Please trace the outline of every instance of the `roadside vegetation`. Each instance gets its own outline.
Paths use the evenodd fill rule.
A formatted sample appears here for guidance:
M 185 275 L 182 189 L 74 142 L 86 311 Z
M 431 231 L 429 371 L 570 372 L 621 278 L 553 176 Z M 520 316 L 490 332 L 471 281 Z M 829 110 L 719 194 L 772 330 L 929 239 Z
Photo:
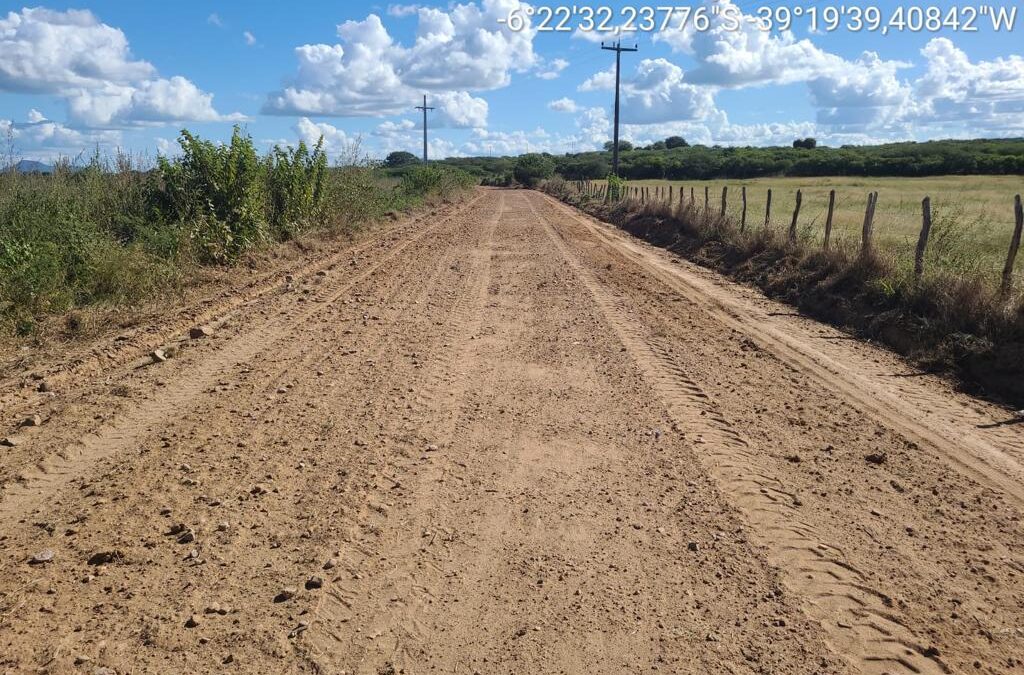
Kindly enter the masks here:
M 360 163 L 330 168 L 321 145 L 274 149 L 261 156 L 251 138 L 236 128 L 229 143 L 221 144 L 201 139 L 184 130 L 179 138 L 180 154 L 158 158 L 155 168 L 125 153 L 107 157 L 97 154 L 84 164 L 59 161 L 50 175 L 7 170 L 0 172 L 0 333 L 32 334 L 43 317 L 93 305 L 131 305 L 178 291 L 194 281 L 203 266 L 233 266 L 255 251 L 314 232 L 342 233 L 394 212 L 416 207 L 430 197 L 448 198 L 475 181 L 465 173 L 438 165 L 408 167 L 400 178 L 386 178 L 375 168 Z
M 865 251 L 854 237 L 837 237 L 827 251 L 822 244 L 820 227 L 799 226 L 794 240 L 789 237 L 789 213 L 779 212 L 766 227 L 748 214 L 746 229 L 731 211 L 721 214 L 720 193 L 713 195 L 706 209 L 702 194 L 690 201 L 688 189 L 682 203 L 676 198 L 639 200 L 631 197 L 616 201 L 578 191 L 573 183 L 555 177 L 544 184 L 546 192 L 626 231 L 742 281 L 755 284 L 771 296 L 790 303 L 810 315 L 884 343 L 930 370 L 954 372 L 970 389 L 1024 405 L 1024 306 L 1021 279 L 1008 294 L 990 269 L 979 270 L 970 222 L 958 216 L 955 210 L 936 211 L 922 276 L 916 276 L 906 250 L 876 245 Z M 1013 196 L 1008 194 L 1002 252 L 1005 257 L 1014 226 Z

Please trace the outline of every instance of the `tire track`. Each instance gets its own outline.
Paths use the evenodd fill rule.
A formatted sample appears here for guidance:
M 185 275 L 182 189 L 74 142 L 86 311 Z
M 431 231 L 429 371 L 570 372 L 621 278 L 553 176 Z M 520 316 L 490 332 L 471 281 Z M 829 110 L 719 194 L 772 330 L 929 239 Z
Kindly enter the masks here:
M 823 541 L 811 525 L 799 519 L 798 498 L 781 484 L 750 470 L 757 465 L 758 449 L 727 420 L 712 398 L 673 361 L 670 346 L 646 334 L 641 324 L 631 317 L 629 309 L 609 293 L 569 248 L 551 222 L 537 210 L 533 195 L 528 198 L 531 210 L 617 336 L 666 407 L 682 435 L 692 443 L 708 469 L 746 515 L 756 533 L 772 533 L 771 537 L 755 534 L 769 550 L 769 560 L 783 571 L 788 584 L 805 600 L 805 612 L 823 625 L 831 647 L 864 673 L 892 673 L 894 668 L 907 673 L 949 673 L 949 669 L 902 619 L 889 594 L 875 587 L 868 577 L 844 560 L 840 546 Z
M 193 367 L 188 375 L 165 387 L 158 398 L 148 400 L 132 408 L 113 421 L 104 424 L 72 446 L 50 454 L 35 466 L 22 471 L 20 482 L 8 485 L 0 503 L 0 519 L 15 519 L 29 512 L 92 465 L 125 449 L 158 432 L 164 420 L 193 408 L 202 392 L 209 388 L 227 371 L 247 362 L 298 330 L 355 286 L 381 271 L 389 272 L 388 263 L 463 212 L 460 210 L 414 232 L 412 236 L 392 248 L 378 260 L 355 276 L 334 275 L 312 293 L 265 321 L 257 328 L 235 338 Z M 44 440 L 36 437 L 34 443 Z
M 621 235 L 609 232 L 551 198 L 544 196 L 546 202 L 585 227 L 618 255 L 636 265 L 716 321 L 745 335 L 782 362 L 802 373 L 810 375 L 822 386 L 834 391 L 859 410 L 910 440 L 934 450 L 967 475 L 984 484 L 992 486 L 1024 507 L 1024 435 L 1012 426 L 994 424 L 992 419 L 948 398 L 935 396 L 905 382 L 895 388 L 864 375 L 871 367 L 856 357 L 850 365 L 831 358 L 807 342 L 782 331 L 764 317 L 754 316 L 713 283 L 687 275 L 645 253 L 636 243 Z
M 382 563 L 367 550 L 360 561 L 349 561 L 350 578 L 343 581 L 339 576 L 326 586 L 308 636 L 305 658 L 319 671 L 332 673 L 351 668 L 357 673 L 375 674 L 389 668 L 416 672 L 415 644 L 429 639 L 429 632 L 418 618 L 433 599 L 423 577 L 440 572 L 418 534 L 427 530 L 435 520 L 429 512 L 419 512 L 400 523 L 391 523 L 370 503 L 363 504 L 354 520 L 358 523 L 374 522 L 382 532 L 373 550 L 387 552 L 387 558 L 398 563 Z M 428 408 L 427 422 L 410 435 L 425 448 L 427 439 L 442 452 L 449 443 L 458 421 L 460 405 L 468 383 L 457 374 L 457 364 L 464 363 L 469 339 L 480 329 L 480 310 L 486 300 L 495 228 L 504 214 L 505 194 L 501 194 L 496 212 L 486 225 L 481 244 L 474 247 L 464 288 L 448 288 L 453 305 L 437 339 L 445 350 L 420 379 L 417 387 Z M 415 484 L 429 491 L 445 470 L 434 463 L 420 461 L 415 471 Z M 380 457 L 385 474 L 394 458 Z M 397 482 L 400 467 L 395 466 L 391 480 Z M 366 622 L 356 630 L 353 624 L 361 618 Z M 412 461 L 417 461 L 422 447 L 414 451 Z M 377 503 L 387 498 L 379 493 Z

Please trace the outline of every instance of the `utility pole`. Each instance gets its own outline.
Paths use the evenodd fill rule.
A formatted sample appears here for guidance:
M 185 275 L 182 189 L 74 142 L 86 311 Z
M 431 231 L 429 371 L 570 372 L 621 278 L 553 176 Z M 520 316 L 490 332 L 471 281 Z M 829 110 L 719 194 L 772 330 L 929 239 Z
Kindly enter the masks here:
M 423 163 L 426 164 L 428 160 L 428 147 L 427 114 L 428 110 L 433 110 L 436 108 L 427 106 L 427 98 L 425 94 L 423 97 L 423 106 L 417 106 L 416 109 L 423 111 Z
M 618 176 L 619 140 L 620 96 L 619 90 L 620 86 L 621 52 L 634 52 L 638 51 L 638 45 L 631 48 L 621 46 L 621 40 L 617 40 L 613 45 L 606 45 L 602 41 L 601 46 L 602 50 L 616 51 L 615 88 L 614 115 L 613 146 L 613 154 L 612 171 L 613 175 Z

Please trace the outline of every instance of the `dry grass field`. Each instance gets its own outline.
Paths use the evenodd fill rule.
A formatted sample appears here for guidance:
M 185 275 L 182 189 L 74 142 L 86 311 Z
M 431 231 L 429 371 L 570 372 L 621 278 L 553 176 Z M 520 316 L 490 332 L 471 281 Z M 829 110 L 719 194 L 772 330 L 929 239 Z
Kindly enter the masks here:
M 772 188 L 771 226 L 788 227 L 793 214 L 796 191 L 801 189 L 803 199 L 798 225 L 802 237 L 820 241 L 823 236 L 830 190 L 837 190 L 832 240 L 843 246 L 858 246 L 867 196 L 870 191 L 878 191 L 879 199 L 874 222 L 875 237 L 879 246 L 902 265 L 910 267 L 921 223 L 921 200 L 928 195 L 932 200 L 933 226 L 928 255 L 929 266 L 933 269 L 957 270 L 966 273 L 978 273 L 995 282 L 1001 273 L 1014 225 L 1013 196 L 1024 191 L 1024 176 L 945 176 L 922 178 L 872 177 L 774 178 L 744 180 L 682 181 L 641 180 L 628 183 L 648 187 L 673 185 L 675 195 L 682 185 L 687 195 L 692 187 L 697 201 L 703 203 L 705 185 L 709 188 L 711 209 L 720 209 L 722 187 L 728 186 L 728 212 L 738 220 L 741 212 L 741 188 L 746 185 L 748 201 L 747 224 L 756 227 L 764 225 L 767 189 Z M 1018 257 L 1017 268 L 1022 271 L 1024 263 Z

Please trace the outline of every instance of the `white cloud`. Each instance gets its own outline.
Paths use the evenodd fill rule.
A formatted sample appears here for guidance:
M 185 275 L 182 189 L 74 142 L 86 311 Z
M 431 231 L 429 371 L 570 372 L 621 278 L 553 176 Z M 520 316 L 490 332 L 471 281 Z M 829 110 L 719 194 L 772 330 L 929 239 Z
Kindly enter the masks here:
M 28 155 L 34 158 L 51 160 L 61 157 L 75 157 L 99 145 L 107 146 L 119 144 L 121 140 L 121 133 L 115 130 L 78 130 L 46 119 L 33 109 L 29 114 L 27 123 L 17 122 L 0 118 L 0 137 L 11 137 L 16 155 Z
M 641 60 L 633 72 L 621 80 L 621 112 L 624 123 L 645 124 L 697 119 L 703 118 L 715 112 L 714 98 L 715 88 L 688 84 L 683 69 L 663 58 Z M 581 84 L 579 90 L 585 92 L 614 89 L 614 70 L 606 70 L 595 74 Z
M 486 100 L 472 96 L 466 92 L 443 92 L 435 95 L 429 103 L 437 108 L 437 114 L 433 121 L 427 123 L 433 126 L 459 128 L 468 128 L 483 127 L 487 125 L 488 109 L 488 104 Z
M 47 118 L 39 111 L 33 108 L 29 110 L 27 117 L 28 121 L 29 122 L 34 124 L 46 121 Z
M 298 70 L 282 90 L 270 94 L 264 106 L 266 113 L 347 116 L 374 116 L 396 114 L 409 108 L 424 91 L 436 94 L 496 89 L 508 85 L 513 72 L 526 72 L 537 64 L 532 45 L 534 30 L 511 31 L 497 21 L 519 4 L 517 0 L 483 0 L 482 4 L 456 4 L 448 13 L 434 8 L 417 8 L 418 23 L 414 42 L 407 46 L 395 42 L 378 16 L 372 14 L 362 21 L 347 21 L 336 28 L 341 44 L 308 44 L 297 47 Z
M 221 19 L 217 13 L 211 13 L 207 18 L 208 23 L 217 27 L 223 27 L 223 23 Z
M 387 8 L 387 14 L 391 16 L 400 18 L 413 15 L 419 12 L 420 6 L 415 4 L 390 4 Z
M 247 46 L 254 46 L 256 43 L 256 38 L 252 32 L 247 30 L 243 32 L 243 37 L 245 42 Z
M 212 107 L 212 94 L 205 93 L 184 77 L 160 78 L 152 65 L 131 55 L 127 39 L 121 30 L 102 23 L 90 12 L 78 10 L 63 12 L 38 8 L 12 12 L 0 20 L 0 90 L 22 93 L 56 94 L 66 99 L 72 121 L 86 126 L 101 126 L 193 120 L 240 119 L 239 115 L 221 116 Z
M 558 78 L 562 71 L 569 66 L 569 62 L 566 59 L 556 58 L 541 67 L 537 74 L 538 79 L 552 80 Z
M 389 120 L 378 125 L 374 131 L 373 135 L 385 138 L 398 138 L 404 136 L 417 128 L 417 124 L 408 119 L 397 121 L 393 121 Z
M 552 110 L 557 112 L 572 113 L 577 112 L 579 108 L 578 104 L 573 100 L 567 97 L 563 97 L 549 102 L 547 107 Z

